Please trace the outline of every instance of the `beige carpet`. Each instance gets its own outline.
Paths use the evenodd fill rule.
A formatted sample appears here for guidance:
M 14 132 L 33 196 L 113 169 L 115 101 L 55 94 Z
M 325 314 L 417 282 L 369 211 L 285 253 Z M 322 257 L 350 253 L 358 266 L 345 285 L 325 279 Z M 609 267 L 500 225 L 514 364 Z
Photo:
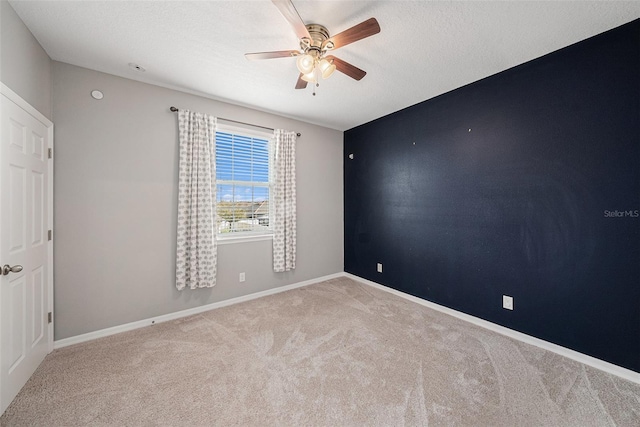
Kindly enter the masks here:
M 640 386 L 543 350 L 510 339 L 373 288 L 341 278 L 185 318 L 57 350 L 51 353 L 0 419 L 1 425 L 174 425 L 272 425 L 295 426 L 306 425 L 347 426 L 352 425 L 573 426 L 640 426 Z

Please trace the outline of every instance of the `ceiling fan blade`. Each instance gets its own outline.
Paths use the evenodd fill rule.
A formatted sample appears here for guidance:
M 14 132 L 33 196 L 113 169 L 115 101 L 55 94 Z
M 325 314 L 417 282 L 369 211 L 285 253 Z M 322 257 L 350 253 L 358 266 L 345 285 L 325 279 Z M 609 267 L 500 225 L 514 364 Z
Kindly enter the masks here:
M 276 51 L 266 52 L 246 53 L 245 55 L 246 59 L 251 60 L 258 60 L 278 58 L 287 57 L 294 57 L 300 55 L 300 52 L 295 50 L 288 50 L 284 51 Z
M 347 75 L 352 78 L 359 81 L 366 75 L 366 72 L 334 56 L 331 55 L 324 57 L 328 60 L 332 60 L 334 65 L 336 66 L 336 70 Z
M 273 4 L 278 8 L 280 12 L 289 23 L 293 27 L 294 31 L 299 39 L 306 38 L 311 38 L 309 32 L 297 11 L 294 6 L 291 0 L 272 0 Z
M 380 32 L 380 27 L 377 20 L 375 18 L 371 18 L 346 30 L 330 38 L 323 43 L 325 47 L 329 42 L 333 43 L 333 49 L 339 48 L 360 40 L 378 33 Z
M 302 78 L 303 74 L 301 73 L 298 78 L 295 88 L 296 89 L 303 89 L 307 87 L 307 81 L 303 80 Z

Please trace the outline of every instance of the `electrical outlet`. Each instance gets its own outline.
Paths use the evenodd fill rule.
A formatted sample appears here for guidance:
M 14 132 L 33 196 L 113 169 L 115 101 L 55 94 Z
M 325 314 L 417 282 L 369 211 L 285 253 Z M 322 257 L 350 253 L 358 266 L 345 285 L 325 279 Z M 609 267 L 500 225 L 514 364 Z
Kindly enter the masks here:
M 503 295 L 503 307 L 504 309 L 513 310 L 514 308 L 514 304 L 513 297 L 505 295 Z
M 377 263 L 377 271 L 378 273 L 382 273 L 383 271 L 383 267 L 382 263 Z
M 239 282 L 245 282 L 245 273 L 243 272 L 239 274 Z

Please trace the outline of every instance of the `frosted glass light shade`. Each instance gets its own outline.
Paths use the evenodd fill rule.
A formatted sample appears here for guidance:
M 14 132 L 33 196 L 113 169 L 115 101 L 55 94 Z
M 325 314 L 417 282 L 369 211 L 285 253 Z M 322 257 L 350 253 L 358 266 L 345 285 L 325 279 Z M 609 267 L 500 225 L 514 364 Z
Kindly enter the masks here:
M 320 69 L 323 79 L 327 79 L 336 69 L 336 66 L 331 62 L 326 59 L 322 59 L 319 64 Z
M 314 57 L 308 54 L 298 56 L 296 63 L 298 70 L 303 74 L 307 74 L 312 72 L 314 68 L 315 62 Z
M 301 79 L 310 83 L 315 83 L 316 79 L 316 74 L 312 68 L 312 71 L 308 73 L 304 73 L 301 77 Z

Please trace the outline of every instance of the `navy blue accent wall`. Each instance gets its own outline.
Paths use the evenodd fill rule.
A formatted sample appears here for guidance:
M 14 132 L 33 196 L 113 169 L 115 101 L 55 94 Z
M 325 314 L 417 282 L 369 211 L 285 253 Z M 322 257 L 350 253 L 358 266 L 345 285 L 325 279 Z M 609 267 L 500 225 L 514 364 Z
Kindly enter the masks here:
M 344 132 L 345 271 L 349 273 L 639 372 L 640 368 L 640 19 L 545 56 Z M 502 295 L 514 296 L 514 312 L 502 309 Z M 376 263 L 383 263 L 383 273 L 376 273 Z

